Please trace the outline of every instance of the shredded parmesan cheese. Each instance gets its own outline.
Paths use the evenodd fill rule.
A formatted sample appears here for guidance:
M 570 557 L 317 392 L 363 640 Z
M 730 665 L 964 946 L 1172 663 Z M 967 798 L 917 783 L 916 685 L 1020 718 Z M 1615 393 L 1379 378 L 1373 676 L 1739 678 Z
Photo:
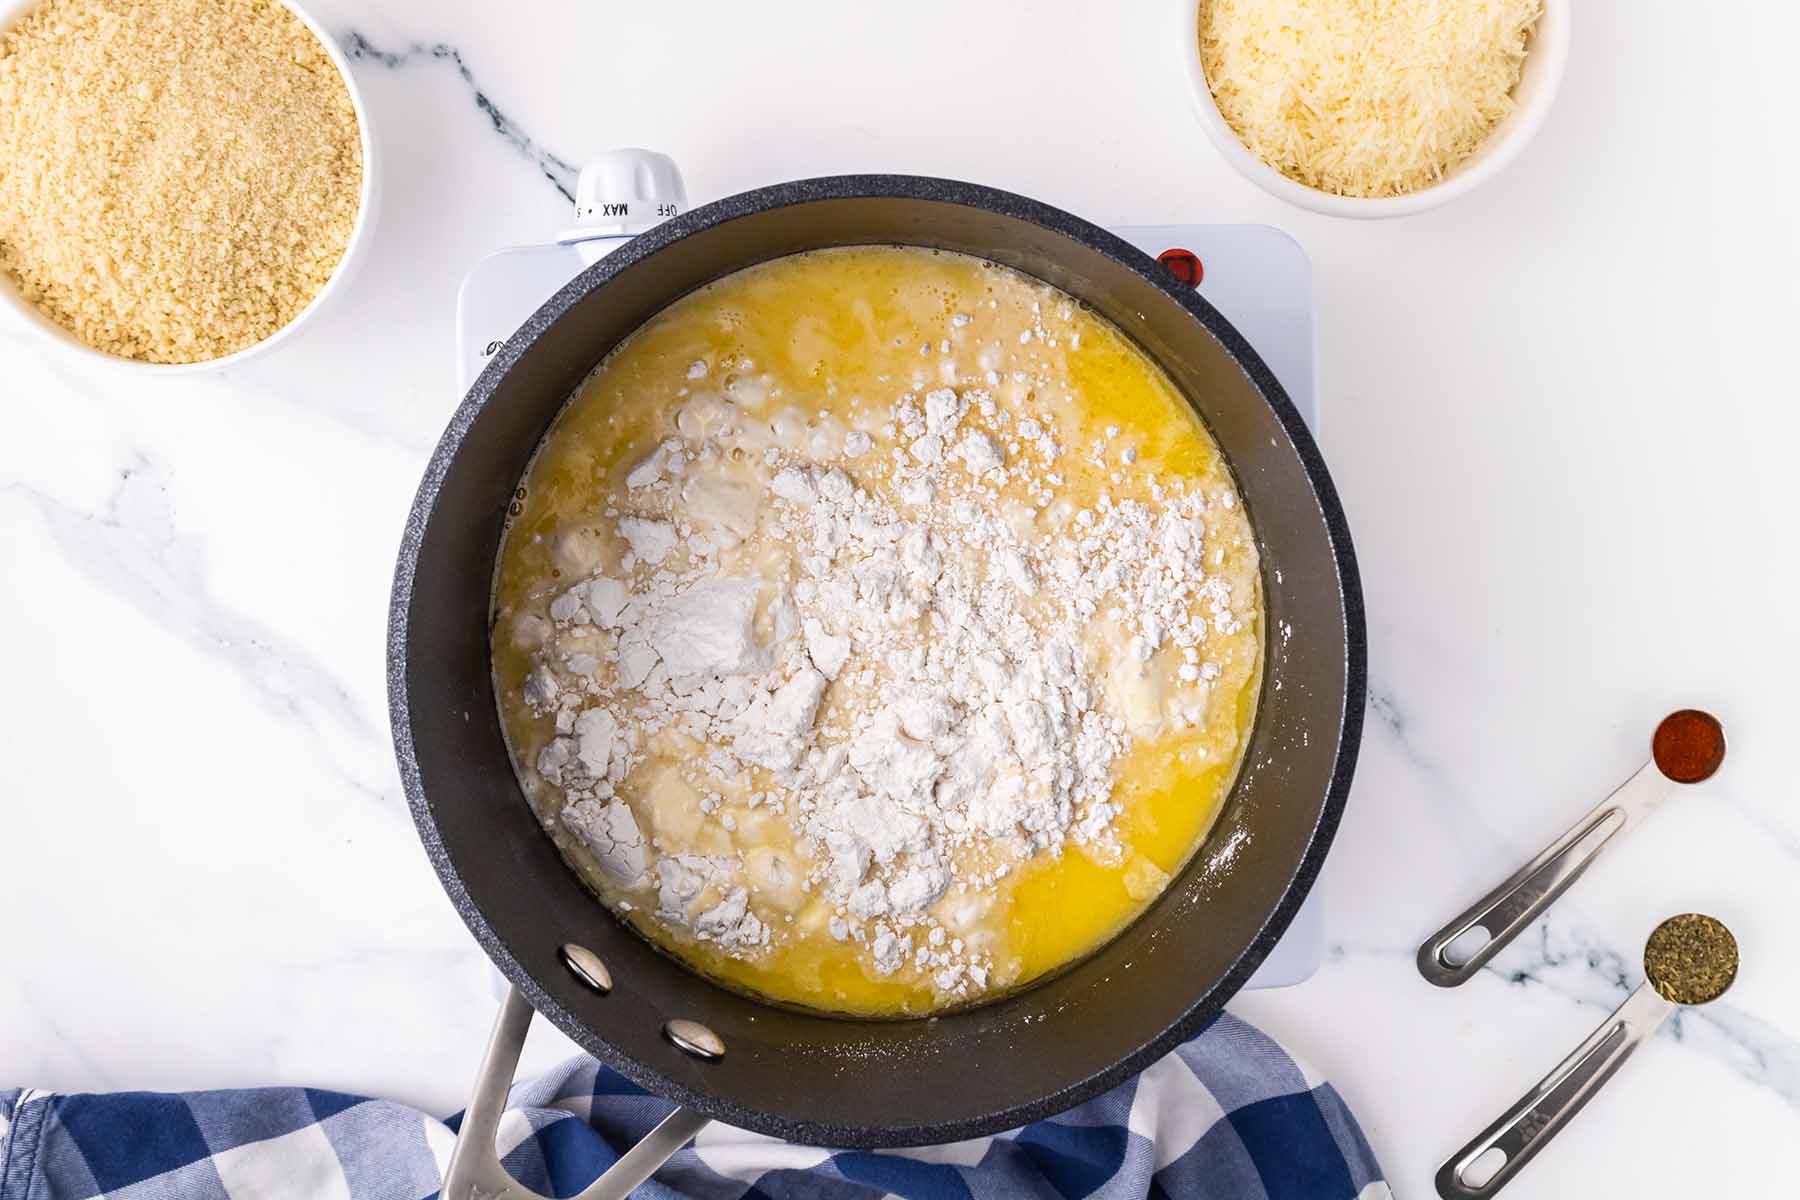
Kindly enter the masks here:
M 1429 187 L 1470 156 L 1514 106 L 1511 92 L 1517 83 L 1542 0 L 1201 0 L 1200 52 L 1209 87 L 1226 122 L 1253 153 L 1289 178 L 1320 190 L 1353 197 L 1395 196 Z

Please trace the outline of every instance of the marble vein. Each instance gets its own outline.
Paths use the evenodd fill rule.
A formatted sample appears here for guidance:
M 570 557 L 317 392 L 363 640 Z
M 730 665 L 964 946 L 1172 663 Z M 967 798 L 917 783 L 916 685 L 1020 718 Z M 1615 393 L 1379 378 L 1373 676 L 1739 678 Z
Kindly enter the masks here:
M 22 980 L 12 980 L 10 989 L 11 1001 L 6 1007 L 18 1027 L 8 1032 L 15 1038 L 20 1030 L 30 1030 L 29 1039 L 40 1046 L 49 1043 L 89 1082 L 84 1085 L 91 1090 L 107 1090 L 116 1086 L 114 1072 L 110 1070 L 108 1064 L 97 1059 L 84 1048 L 80 1038 L 67 1032 L 50 1009 L 36 1000 Z M 10 1079 L 7 1086 L 20 1086 L 27 1081 Z M 34 1083 L 50 1083 L 48 1079 Z
M 1388 735 L 1408 763 L 1422 772 L 1438 778 L 1442 773 L 1438 765 L 1423 754 L 1411 738 L 1407 718 L 1390 689 L 1371 679 L 1368 685 L 1366 712 Z
M 1642 974 L 1640 964 L 1553 914 L 1540 920 L 1482 970 L 1515 987 L 1537 987 L 1582 1006 L 1609 1013 L 1639 984 Z M 1770 1090 L 1794 1109 L 1800 1109 L 1800 1039 L 1721 1000 L 1705 1007 L 1680 1010 L 1659 1033 L 1720 1062 L 1748 1082 Z M 1367 707 L 1373 729 L 1381 729 L 1404 762 L 1440 788 L 1446 787 L 1446 772 L 1416 745 L 1405 711 L 1390 689 L 1371 682 Z M 1791 834 L 1750 806 L 1738 805 L 1743 816 L 1778 842 L 1782 850 L 1800 856 L 1800 847 Z M 1338 941 L 1327 946 L 1327 958 L 1342 959 L 1351 954 L 1391 954 L 1410 964 L 1417 947 L 1354 946 Z M 1467 828 L 1479 827 L 1481 822 L 1469 804 L 1445 806 Z
M 1800 1042 L 1783 1030 L 1723 1001 L 1703 1007 L 1679 1010 L 1658 1033 L 1724 1065 L 1746 1081 L 1769 1090 L 1795 1109 L 1800 1111 Z M 1618 952 L 1591 942 L 1574 949 L 1552 948 L 1551 931 L 1541 924 L 1502 955 L 1513 957 L 1534 932 L 1541 948 L 1525 962 L 1517 965 L 1487 964 L 1481 970 L 1512 987 L 1538 987 L 1551 995 L 1603 1014 L 1612 1012 L 1641 981 Z M 1372 958 L 1391 959 L 1410 968 L 1416 948 L 1338 939 L 1326 945 L 1323 958 L 1330 963 Z
M 209 591 L 205 559 L 197 547 L 178 536 L 160 470 L 140 451 L 119 471 L 120 481 L 100 512 L 83 511 L 16 481 L 4 489 L 35 506 L 65 560 L 94 585 L 199 650 L 231 667 L 277 718 L 290 720 L 319 738 L 322 720 L 331 722 L 356 743 L 380 750 L 385 748 L 384 730 L 362 714 L 348 688 L 323 664 L 267 626 L 222 605 Z M 354 778 L 328 753 L 324 759 L 338 776 L 361 793 L 392 804 L 395 796 Z
M 444 63 L 450 65 L 470 92 L 476 108 L 486 117 L 495 133 L 533 163 L 539 171 L 564 198 L 572 203 L 574 199 L 573 189 L 579 168 L 543 146 L 528 134 L 489 97 L 479 84 L 458 48 L 446 43 L 413 41 L 400 50 L 387 50 L 377 47 L 362 33 L 351 31 L 340 36 L 340 46 L 351 62 L 367 62 L 392 70 L 420 63 Z
M 1676 1039 L 1726 1063 L 1744 1079 L 1775 1092 L 1792 1107 L 1800 1111 L 1800 1042 L 1771 1024 L 1722 1000 L 1705 1007 L 1679 1011 L 1664 1030 Z
M 1422 794 L 1463 852 L 1497 867 L 1510 859 L 1513 847 L 1486 818 L 1478 806 L 1463 799 L 1452 772 L 1421 747 L 1406 711 L 1392 687 L 1373 677 L 1369 681 L 1365 712 L 1369 719 L 1364 732 L 1364 754 L 1372 738 L 1382 732 L 1402 762 L 1412 770 L 1422 786 Z M 1515 868 L 1510 866 L 1493 877 L 1496 883 Z
M 1642 982 L 1641 968 L 1618 951 L 1565 922 L 1542 920 L 1482 970 L 1515 987 L 1538 987 L 1579 1005 L 1610 1013 Z M 1750 1083 L 1767 1089 L 1800 1111 L 1800 1042 L 1787 1032 L 1722 1000 L 1706 1006 L 1679 1010 L 1658 1033 L 1721 1063 Z M 1339 943 L 1327 951 L 1335 958 L 1350 952 Z M 1414 950 L 1395 951 L 1410 961 Z

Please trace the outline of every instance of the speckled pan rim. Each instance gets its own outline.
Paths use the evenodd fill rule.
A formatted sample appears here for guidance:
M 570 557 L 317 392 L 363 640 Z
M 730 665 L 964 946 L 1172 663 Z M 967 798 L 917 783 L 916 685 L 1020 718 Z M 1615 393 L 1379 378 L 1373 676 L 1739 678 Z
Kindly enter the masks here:
M 1360 745 L 1366 689 L 1366 633 L 1360 579 L 1347 521 L 1316 442 L 1272 372 L 1238 332 L 1210 304 L 1143 253 L 1104 229 L 1058 209 L 1016 194 L 960 181 L 905 175 L 845 175 L 794 181 L 748 191 L 696 208 L 643 234 L 588 268 L 551 297 L 495 354 L 452 417 L 428 464 L 405 527 L 391 595 L 387 663 L 391 721 L 397 758 L 410 809 L 429 858 L 454 905 L 489 958 L 541 1014 L 587 1051 L 647 1090 L 732 1125 L 800 1143 L 846 1147 L 893 1147 L 947 1142 L 988 1135 L 1065 1111 L 1138 1073 L 1210 1023 L 1256 970 L 1288 927 L 1317 878 L 1343 815 Z M 820 201 L 885 198 L 963 205 L 1038 225 L 1116 260 L 1180 306 L 1226 349 L 1270 407 L 1293 445 L 1313 491 L 1338 571 L 1336 586 L 1344 621 L 1344 699 L 1330 778 L 1307 846 L 1286 889 L 1232 968 L 1199 993 L 1180 1017 L 1106 1068 L 1025 1103 L 966 1120 L 874 1127 L 788 1120 L 685 1085 L 607 1041 L 561 1004 L 523 967 L 468 893 L 440 837 L 420 777 L 406 686 L 409 615 L 421 542 L 444 480 L 475 419 L 505 376 L 553 322 L 612 278 L 689 235 L 749 215 Z

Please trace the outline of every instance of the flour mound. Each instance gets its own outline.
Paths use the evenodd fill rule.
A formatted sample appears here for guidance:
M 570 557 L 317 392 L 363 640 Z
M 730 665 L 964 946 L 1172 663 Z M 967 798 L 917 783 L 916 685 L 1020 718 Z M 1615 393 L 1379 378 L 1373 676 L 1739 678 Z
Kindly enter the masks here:
M 855 948 L 878 976 L 911 969 L 947 1000 L 981 993 L 997 969 L 993 889 L 1018 868 L 1073 846 L 1103 862 L 1120 861 L 1115 769 L 1136 742 L 1202 723 L 1217 666 L 1202 657 L 1209 631 L 1238 632 L 1254 601 L 1207 571 L 1208 514 L 1236 497 L 1153 482 L 1150 501 L 1109 497 L 1078 509 L 1063 497 L 1064 469 L 1075 455 L 1108 471 L 1136 463 L 1136 447 L 1066 447 L 1049 411 L 1033 411 L 994 369 L 987 385 L 914 387 L 854 430 L 787 410 L 768 416 L 769 388 L 743 363 L 730 373 L 696 362 L 670 435 L 631 465 L 604 515 L 616 549 L 611 565 L 581 572 L 547 605 L 551 629 L 524 684 L 524 700 L 556 730 L 534 758 L 537 776 L 561 793 L 561 824 L 634 906 L 686 937 L 749 960 L 809 926 Z

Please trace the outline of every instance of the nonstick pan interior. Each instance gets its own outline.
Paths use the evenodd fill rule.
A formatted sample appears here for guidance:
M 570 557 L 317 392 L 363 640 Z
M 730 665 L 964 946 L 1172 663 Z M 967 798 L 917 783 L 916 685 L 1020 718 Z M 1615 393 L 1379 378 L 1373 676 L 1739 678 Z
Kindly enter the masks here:
M 947 1141 L 994 1132 L 1064 1109 L 1142 1068 L 1214 1016 L 1265 956 L 1314 880 L 1341 813 L 1360 735 L 1365 660 L 1360 596 L 1349 537 L 1323 462 L 1277 382 L 1226 321 L 1144 255 L 1094 226 L 1019 196 L 944 180 L 860 175 L 778 185 L 697 209 L 640 237 L 570 282 L 506 344 L 460 406 L 431 461 L 406 530 L 394 590 L 388 653 L 396 750 L 415 820 L 445 887 L 484 949 L 543 1016 L 641 1086 L 731 1123 L 789 1139 L 838 1146 L 887 1146 Z M 820 246 L 899 243 L 958 250 L 1011 266 L 1068 291 L 1125 330 L 1174 378 L 1228 455 L 1260 540 L 1269 634 L 1261 702 L 1240 780 L 1200 853 L 1148 912 L 1104 949 L 1058 976 L 991 1005 L 930 1020 L 858 1021 L 793 1011 L 754 1001 L 693 974 L 615 921 L 570 872 L 521 797 L 503 743 L 488 671 L 489 588 L 506 505 L 538 442 L 577 383 L 631 330 L 678 297 L 735 269 Z M 721 1034 L 728 1052 L 715 1064 L 684 1057 L 660 1035 L 675 1017 L 700 1020 Z M 562 942 L 584 944 L 604 958 L 617 986 L 605 997 L 583 987 L 557 957 Z

